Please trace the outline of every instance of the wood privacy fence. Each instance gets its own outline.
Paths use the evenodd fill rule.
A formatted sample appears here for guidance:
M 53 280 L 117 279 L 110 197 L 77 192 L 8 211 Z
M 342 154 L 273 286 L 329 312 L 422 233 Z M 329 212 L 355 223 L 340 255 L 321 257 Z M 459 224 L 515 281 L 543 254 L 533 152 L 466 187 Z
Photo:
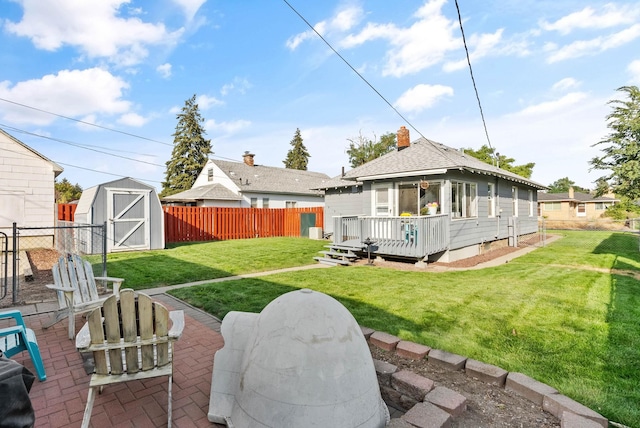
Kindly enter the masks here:
M 267 208 L 239 208 L 163 206 L 165 223 L 165 243 L 178 242 L 241 239 L 261 237 L 276 237 L 280 236 L 297 237 L 302 236 L 302 228 L 306 221 L 312 220 L 315 213 L 315 220 L 310 227 L 323 227 L 324 207 L 271 209 Z
M 74 204 L 58 203 L 57 206 L 57 219 L 61 221 L 67 221 L 74 222 L 74 215 L 78 204 Z
M 276 237 L 280 236 L 297 237 L 302 236 L 303 225 L 314 227 L 323 227 L 324 207 L 271 209 L 263 208 L 239 208 L 163 206 L 165 234 L 165 242 L 184 242 L 218 240 L 242 239 L 260 237 Z M 74 215 L 77 204 L 57 204 L 57 219 L 64 221 L 74 221 Z M 313 224 L 307 224 L 312 218 L 308 214 L 315 214 L 315 220 Z

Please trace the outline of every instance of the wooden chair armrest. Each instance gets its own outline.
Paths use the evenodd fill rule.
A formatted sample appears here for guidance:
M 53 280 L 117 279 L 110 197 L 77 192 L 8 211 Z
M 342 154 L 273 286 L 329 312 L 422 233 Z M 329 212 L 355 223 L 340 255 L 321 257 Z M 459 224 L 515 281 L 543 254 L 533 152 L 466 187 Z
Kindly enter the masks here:
M 91 340 L 88 321 L 83 326 L 76 336 L 76 347 L 79 351 L 83 351 L 91 345 Z
M 172 322 L 172 326 L 168 333 L 168 337 L 178 339 L 181 335 L 183 331 L 185 323 L 184 318 L 184 314 L 183 310 L 177 310 L 175 311 L 170 311 L 169 316 Z
M 124 279 L 122 278 L 108 277 L 94 277 L 95 280 L 103 280 L 111 282 L 116 282 L 120 283 L 124 282 Z
M 121 285 L 124 280 L 123 278 L 107 277 L 94 277 L 95 280 L 98 280 L 112 282 L 113 286 L 113 294 L 117 296 L 119 295 Z
M 74 288 L 66 287 L 59 286 L 54 284 L 46 284 L 45 286 L 50 289 L 56 290 L 64 292 L 74 292 L 75 290 Z

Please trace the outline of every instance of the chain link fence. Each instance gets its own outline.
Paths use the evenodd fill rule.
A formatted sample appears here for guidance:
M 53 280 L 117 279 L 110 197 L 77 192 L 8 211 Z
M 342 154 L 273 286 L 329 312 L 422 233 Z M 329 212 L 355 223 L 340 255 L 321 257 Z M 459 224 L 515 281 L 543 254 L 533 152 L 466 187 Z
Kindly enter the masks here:
M 101 225 L 83 224 L 60 221 L 55 227 L 18 227 L 14 222 L 11 236 L 0 231 L 0 251 L 3 251 L 0 264 L 0 307 L 15 306 L 20 304 L 40 302 L 55 298 L 55 292 L 44 285 L 54 283 L 51 269 L 61 256 L 67 253 L 77 254 L 88 259 L 94 267 L 94 276 L 106 276 L 106 224 Z

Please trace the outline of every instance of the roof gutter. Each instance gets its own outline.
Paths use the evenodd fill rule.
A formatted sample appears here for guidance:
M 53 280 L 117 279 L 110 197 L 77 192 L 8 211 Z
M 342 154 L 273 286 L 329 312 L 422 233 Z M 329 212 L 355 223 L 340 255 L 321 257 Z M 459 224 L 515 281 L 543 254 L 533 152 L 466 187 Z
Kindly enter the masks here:
M 408 171 L 410 172 L 381 174 L 377 175 L 356 177 L 356 181 L 369 181 L 374 180 L 389 179 L 401 177 L 406 177 L 422 175 L 439 175 L 447 173 L 447 169 L 430 169 L 432 170 Z M 349 179 L 345 177 L 344 179 Z

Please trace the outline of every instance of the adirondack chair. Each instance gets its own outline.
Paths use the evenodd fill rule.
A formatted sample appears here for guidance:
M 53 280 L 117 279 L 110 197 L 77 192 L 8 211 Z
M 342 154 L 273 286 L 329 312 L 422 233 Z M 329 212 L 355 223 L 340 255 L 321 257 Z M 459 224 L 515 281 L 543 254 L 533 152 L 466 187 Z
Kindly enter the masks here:
M 75 335 L 75 314 L 88 312 L 100 306 L 109 296 L 100 296 L 96 284 L 96 280 L 106 281 L 113 284 L 113 294 L 117 295 L 124 279 L 108 277 L 94 277 L 92 268 L 89 262 L 74 254 L 67 254 L 60 257 L 59 262 L 52 267 L 54 283 L 45 286 L 56 291 L 58 300 L 59 309 L 50 323 L 44 326 L 45 330 L 68 316 L 69 324 L 69 339 L 73 339 Z
M 15 325 L 3 328 L 0 328 L 0 350 L 5 357 L 10 358 L 20 352 L 27 350 L 33 363 L 40 381 L 46 380 L 46 373 L 37 342 L 35 334 L 32 329 L 26 327 L 21 312 L 17 310 L 0 311 L 0 319 L 7 319 L 11 318 L 15 321 Z
M 92 352 L 95 364 L 95 373 L 91 376 L 89 393 L 82 424 L 83 428 L 89 426 L 95 395 L 95 390 L 109 384 L 162 376 L 168 376 L 168 426 L 171 427 L 172 411 L 173 354 L 174 342 L 180 338 L 184 327 L 184 314 L 182 310 L 169 312 L 162 304 L 152 301 L 150 297 L 142 293 L 137 293 L 130 289 L 121 290 L 119 298 L 114 295 L 109 297 L 100 308 L 94 309 L 88 316 L 88 320 L 76 337 L 76 346 L 80 352 Z

